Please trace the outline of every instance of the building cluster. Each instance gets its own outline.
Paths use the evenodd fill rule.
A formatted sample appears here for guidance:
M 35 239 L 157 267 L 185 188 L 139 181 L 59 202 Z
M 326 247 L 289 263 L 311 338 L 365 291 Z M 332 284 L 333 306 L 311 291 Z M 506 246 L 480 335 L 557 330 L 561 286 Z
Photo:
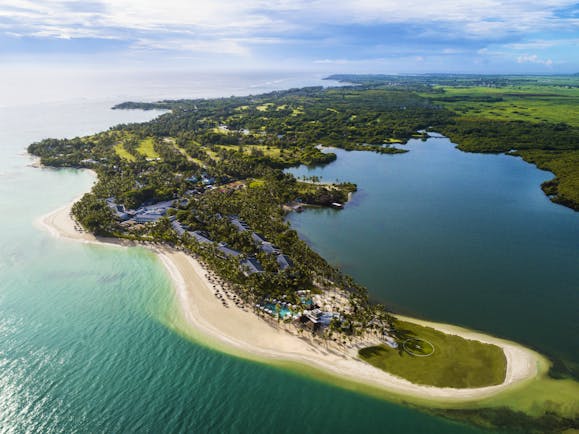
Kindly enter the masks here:
M 200 179 L 195 176 L 191 176 L 185 179 L 186 181 L 194 184 L 199 183 L 200 183 L 204 186 L 213 186 L 216 182 L 215 178 L 210 176 L 206 174 L 203 174 Z
M 155 223 L 164 216 L 170 208 L 174 208 L 178 206 L 183 207 L 188 205 L 189 199 L 182 199 L 177 202 L 174 200 L 165 201 L 144 205 L 134 210 L 130 209 L 126 209 L 124 205 L 116 203 L 116 198 L 111 197 L 106 200 L 107 205 L 112 212 L 116 219 L 122 222 L 126 222 L 128 225 L 132 224 Z M 185 196 L 192 196 L 204 193 L 205 191 L 213 188 L 216 181 L 215 178 L 204 173 L 200 178 L 192 176 L 185 180 L 198 185 L 196 187 L 186 191 Z M 138 183 L 137 188 L 141 188 L 144 186 Z M 178 232 L 180 236 L 183 234 Z
M 268 300 L 256 306 L 267 314 L 285 320 L 295 321 L 300 327 L 316 332 L 322 331 L 329 326 L 334 318 L 339 321 L 343 321 L 341 315 L 333 312 L 324 311 L 316 304 L 312 300 L 307 291 L 297 291 L 303 302 L 298 306 L 290 305 L 284 302 L 275 300 Z M 264 272 L 264 268 L 255 256 L 247 256 L 232 248 L 226 243 L 213 241 L 207 232 L 199 230 L 191 230 L 174 216 L 169 216 L 170 226 L 179 237 L 187 235 L 200 244 L 214 246 L 217 254 L 224 259 L 231 258 L 238 260 L 240 270 L 247 276 Z M 126 209 L 124 205 L 117 203 L 115 198 L 111 197 L 105 201 L 116 219 L 127 225 L 149 223 L 155 223 L 167 215 L 169 209 L 187 206 L 189 202 L 188 198 L 146 204 L 136 209 Z M 239 232 L 247 232 L 256 248 L 267 255 L 273 255 L 281 273 L 294 267 L 292 260 L 260 233 L 255 231 L 238 216 L 228 216 L 227 218 L 233 227 Z M 211 183 L 204 183 L 194 191 L 211 188 Z M 198 182 L 196 178 L 187 181 Z M 218 215 L 221 219 L 226 217 Z
M 297 292 L 301 300 L 300 304 L 294 304 L 288 303 L 285 299 L 274 299 L 266 298 L 255 305 L 257 309 L 275 318 L 281 319 L 287 322 L 291 322 L 295 321 L 301 328 L 309 330 L 313 332 L 321 332 L 329 326 L 334 318 L 341 323 L 344 319 L 339 313 L 326 311 L 322 310 L 314 301 L 310 295 L 310 291 L 302 291 Z
M 256 257 L 246 257 L 240 252 L 232 248 L 225 242 L 219 242 L 216 247 L 218 254 L 223 258 L 239 258 L 240 267 L 244 274 L 248 276 L 252 274 L 265 272 L 262 266 Z M 281 271 L 287 270 L 293 267 L 293 262 L 289 257 L 281 252 L 278 248 L 268 241 L 261 235 L 256 232 L 252 232 L 251 237 L 256 246 L 265 253 L 275 255 L 278 266 Z M 171 225 L 174 231 L 181 237 L 186 233 L 200 244 L 214 244 L 214 240 L 212 240 L 206 232 L 197 230 L 191 231 L 174 217 L 171 217 Z M 251 231 L 250 227 L 242 220 L 236 216 L 232 216 L 228 219 L 234 227 L 240 232 Z
M 224 259 L 233 258 L 238 260 L 241 271 L 247 276 L 264 272 L 264 268 L 256 257 L 244 255 L 240 252 L 232 248 L 225 242 L 217 242 L 211 239 L 207 232 L 199 230 L 191 230 L 174 216 L 170 216 L 169 221 L 174 232 L 181 238 L 186 234 L 200 244 L 211 245 L 215 246 L 217 254 Z M 169 209 L 187 206 L 189 199 L 180 199 L 160 202 L 144 205 L 136 209 L 126 209 L 124 205 L 117 203 L 116 198 L 112 197 L 105 200 L 107 205 L 117 220 L 125 226 L 129 226 L 134 224 L 155 223 L 167 215 Z M 249 232 L 252 240 L 257 249 L 268 255 L 274 255 L 280 271 L 285 271 L 294 267 L 293 261 L 276 246 L 259 233 L 254 231 L 238 216 L 229 216 L 228 220 L 238 232 Z M 206 177 L 202 178 L 203 186 L 199 186 L 193 193 L 198 193 L 198 189 L 211 188 L 213 180 Z M 192 177 L 186 180 L 193 182 L 198 182 L 198 178 Z
M 291 259 L 280 251 L 281 250 L 267 240 L 263 235 L 252 231 L 251 235 L 252 240 L 258 248 L 260 250 L 267 254 L 276 256 L 276 261 L 281 271 L 287 270 L 293 267 L 293 263 Z M 231 216 L 230 221 L 235 228 L 240 232 L 251 231 L 251 230 L 247 224 L 237 216 Z
M 149 223 L 156 222 L 166 214 L 169 209 L 173 207 L 174 202 L 173 200 L 160 202 L 140 207 L 134 210 L 125 208 L 123 204 L 117 204 L 115 198 L 111 198 L 106 199 L 107 205 L 117 219 L 124 222 L 131 223 Z
M 300 319 L 301 323 L 307 328 L 309 328 L 313 331 L 317 331 L 325 328 L 329 326 L 331 322 L 334 318 L 341 321 L 341 315 L 337 313 L 329 312 L 325 312 L 318 308 L 313 309 L 304 311 L 304 312 Z

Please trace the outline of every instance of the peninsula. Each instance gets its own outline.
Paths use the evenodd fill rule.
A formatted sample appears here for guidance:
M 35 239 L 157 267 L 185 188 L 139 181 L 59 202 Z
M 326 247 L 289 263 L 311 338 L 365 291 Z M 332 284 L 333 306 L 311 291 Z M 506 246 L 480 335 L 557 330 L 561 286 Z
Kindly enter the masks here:
M 481 102 L 425 79 L 421 81 L 343 77 L 357 86 L 294 89 L 257 96 L 119 104 L 116 109 L 165 109 L 169 111 L 149 123 L 117 126 L 92 136 L 70 139 L 46 139 L 28 148 L 46 166 L 90 168 L 98 177 L 92 190 L 75 203 L 45 216 L 40 223 L 59 237 L 88 242 L 101 242 L 123 246 L 143 245 L 155 250 L 173 279 L 184 319 L 199 340 L 240 356 L 280 363 L 284 361 L 305 365 L 346 381 L 385 391 L 402 400 L 412 397 L 416 402 L 445 408 L 457 404 L 472 404 L 513 389 L 547 373 L 549 362 L 541 355 L 514 343 L 457 327 L 396 316 L 383 305 L 370 303 L 367 290 L 308 247 L 284 218 L 288 212 L 300 212 L 311 206 L 334 207 L 338 213 L 358 187 L 346 181 L 322 183 L 317 179 L 297 179 L 282 170 L 295 165 L 329 164 L 336 157 L 323 146 L 390 154 L 405 153 L 403 146 L 411 138 L 427 137 L 428 131 L 442 131 L 475 152 L 506 151 L 554 168 L 559 177 L 543 188 L 554 201 L 577 209 L 575 181 L 579 135 L 579 126 L 546 123 L 540 127 L 550 135 L 549 147 L 525 148 L 515 143 L 524 143 L 537 129 L 521 121 L 487 121 L 501 134 L 515 134 L 509 148 L 496 147 L 476 148 L 474 138 L 485 136 L 472 130 L 473 117 L 456 115 L 458 109 L 448 106 L 466 97 L 473 104 Z M 488 90 L 512 86 L 491 81 Z

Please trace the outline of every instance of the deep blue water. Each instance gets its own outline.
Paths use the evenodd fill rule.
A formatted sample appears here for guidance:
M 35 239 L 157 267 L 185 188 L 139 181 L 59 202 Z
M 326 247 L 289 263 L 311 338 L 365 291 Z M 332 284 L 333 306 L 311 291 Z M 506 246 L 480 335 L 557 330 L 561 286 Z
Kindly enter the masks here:
M 551 203 L 540 189 L 540 184 L 553 176 L 511 156 L 466 153 L 459 151 L 447 138 L 437 137 L 426 141 L 414 140 L 409 143 L 407 154 L 391 155 L 333 150 L 338 156 L 337 161 L 324 167 L 313 168 L 301 167 L 290 170 L 297 176 L 318 176 L 327 181 L 351 181 L 358 184 L 359 190 L 341 212 L 331 209 L 312 209 L 289 217 L 291 223 L 319 253 L 367 286 L 373 298 L 398 311 L 435 320 L 463 325 L 522 342 L 575 364 L 579 363 L 578 347 L 569 343 L 569 337 L 578 333 L 577 308 L 579 304 L 579 215 L 570 209 Z

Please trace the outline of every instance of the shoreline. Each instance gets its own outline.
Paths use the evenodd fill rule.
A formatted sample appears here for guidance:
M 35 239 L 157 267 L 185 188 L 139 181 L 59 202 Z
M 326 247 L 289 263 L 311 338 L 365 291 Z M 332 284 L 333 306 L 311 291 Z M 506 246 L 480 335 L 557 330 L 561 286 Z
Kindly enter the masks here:
M 507 363 L 505 381 L 499 385 L 468 389 L 441 388 L 415 384 L 377 368 L 357 358 L 358 349 L 369 344 L 358 346 L 354 345 L 342 350 L 324 345 L 323 341 L 316 342 L 311 338 L 294 335 L 286 331 L 287 326 L 264 320 L 255 314 L 232 303 L 226 303 L 216 297 L 216 293 L 227 292 L 218 284 L 210 281 L 209 272 L 194 258 L 167 246 L 154 245 L 113 238 L 100 238 L 79 230 L 70 213 L 72 202 L 37 219 L 37 225 L 55 237 L 85 243 L 123 247 L 140 246 L 150 249 L 156 254 L 171 278 L 183 320 L 187 325 L 187 329 L 209 346 L 237 356 L 263 362 L 283 362 L 307 366 L 335 378 L 382 391 L 402 398 L 409 397 L 432 403 L 445 404 L 473 403 L 521 386 L 544 373 L 548 366 L 548 361 L 538 353 L 513 342 L 456 326 L 420 320 L 397 315 L 399 319 L 434 328 L 445 333 L 496 345 L 503 350 Z

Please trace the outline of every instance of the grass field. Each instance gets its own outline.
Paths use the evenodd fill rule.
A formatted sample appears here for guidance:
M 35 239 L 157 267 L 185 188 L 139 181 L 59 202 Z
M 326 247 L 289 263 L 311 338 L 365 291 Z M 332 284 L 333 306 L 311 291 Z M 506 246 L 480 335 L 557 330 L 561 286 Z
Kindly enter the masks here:
M 271 107 L 275 105 L 272 103 L 266 103 L 258 106 L 256 106 L 256 110 L 263 112 L 267 111 Z
M 220 159 L 217 153 L 214 151 L 210 149 L 204 147 L 203 150 L 208 156 L 208 157 L 214 161 L 219 161 Z
M 232 133 L 231 131 L 225 128 L 214 127 L 211 131 L 218 134 L 227 135 Z
M 293 108 L 292 111 L 292 116 L 296 116 L 300 115 L 304 113 L 303 108 L 304 107 L 299 107 L 297 108 Z
M 256 151 L 257 151 L 265 156 L 273 158 L 279 158 L 281 153 L 281 149 L 280 148 L 262 145 L 243 145 L 243 151 L 245 155 L 250 155 Z M 215 145 L 218 147 L 224 149 L 233 150 L 237 151 L 240 147 L 236 145 Z
M 263 153 L 264 156 L 276 159 L 280 158 L 281 152 L 281 148 L 270 147 L 262 145 L 245 145 L 244 150 L 245 154 L 251 155 L 253 152 L 257 151 Z
M 117 155 L 121 158 L 127 161 L 133 162 L 137 159 L 125 149 L 122 143 L 118 143 L 114 146 L 114 150 Z
M 304 195 L 310 193 L 314 193 L 319 189 L 319 185 L 312 183 L 297 181 L 298 192 L 300 195 Z
M 579 89 L 547 86 L 510 86 L 498 88 L 478 87 L 443 87 L 444 93 L 440 95 L 424 94 L 423 95 L 436 101 L 461 116 L 510 121 L 515 120 L 534 122 L 566 123 L 573 126 L 579 126 Z M 500 100 L 485 101 L 484 98 L 500 98 Z
M 252 188 L 256 188 L 264 186 L 266 182 L 264 179 L 254 179 L 249 183 L 249 187 Z
M 504 381 L 506 373 L 506 359 L 502 350 L 497 346 L 465 339 L 452 335 L 448 335 L 430 328 L 404 322 L 399 322 L 397 327 L 402 331 L 402 336 L 398 350 L 385 345 L 364 348 L 359 351 L 360 358 L 373 365 L 385 371 L 406 379 L 414 383 L 439 387 L 468 388 L 481 387 L 500 384 Z M 409 351 L 423 357 L 412 355 L 406 351 L 402 343 L 406 341 L 406 347 Z
M 201 167 L 203 167 L 204 163 L 200 160 L 196 158 L 191 157 L 187 152 L 186 150 L 178 146 L 176 143 L 172 142 L 173 145 L 175 149 L 183 155 L 187 160 L 196 164 Z
M 149 137 L 150 138 L 143 139 L 139 144 L 139 145 L 136 150 L 142 155 L 146 157 L 147 158 L 155 159 L 160 158 L 160 155 L 155 151 L 153 138 Z

